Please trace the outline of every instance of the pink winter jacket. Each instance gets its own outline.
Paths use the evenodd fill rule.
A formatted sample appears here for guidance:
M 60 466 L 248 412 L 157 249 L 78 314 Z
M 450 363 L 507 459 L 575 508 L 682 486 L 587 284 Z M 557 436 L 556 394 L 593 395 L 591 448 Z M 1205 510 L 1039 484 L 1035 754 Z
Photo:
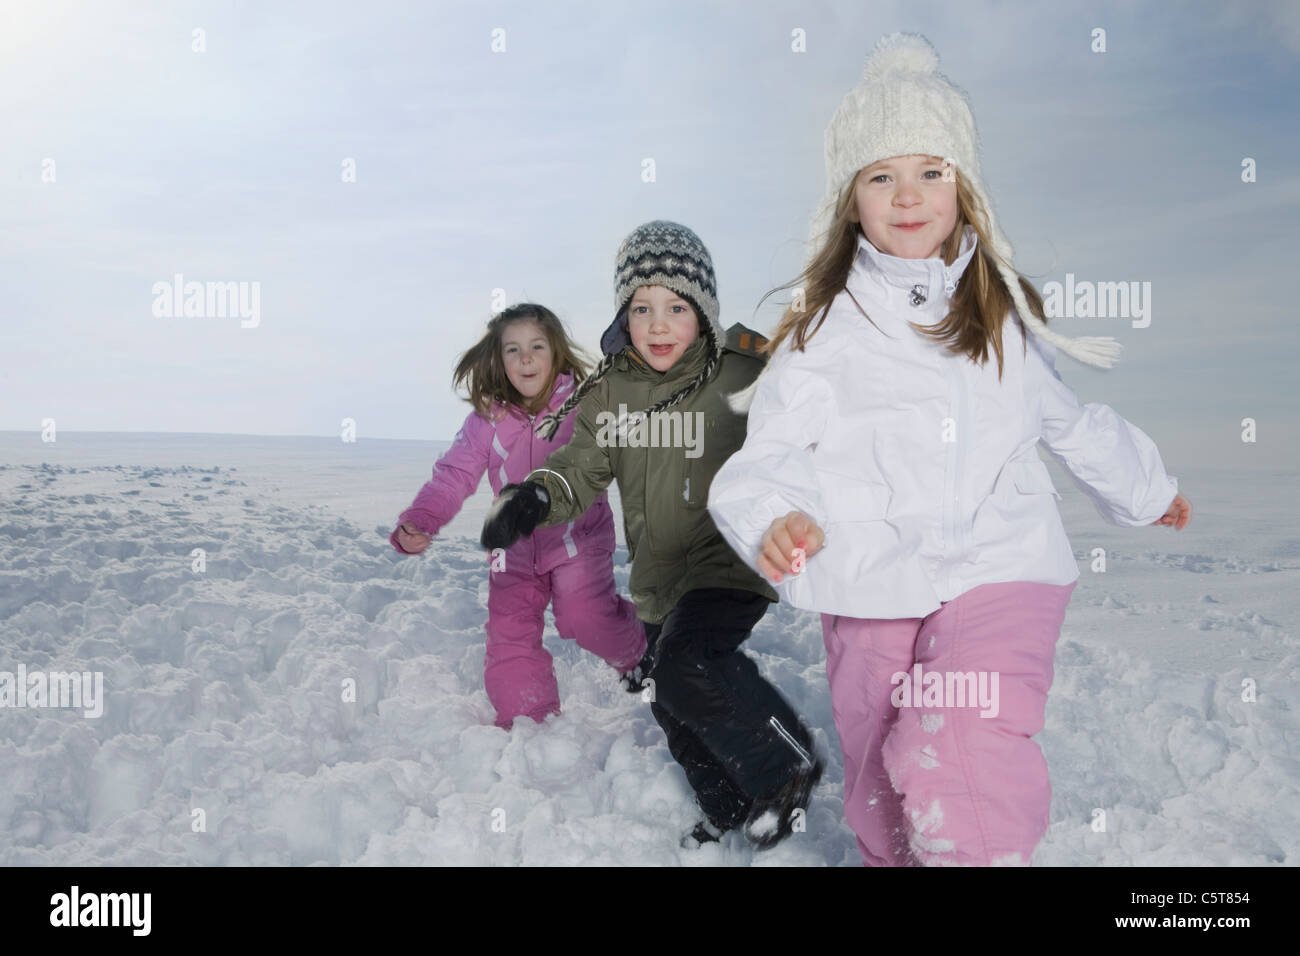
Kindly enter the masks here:
M 508 483 L 520 483 L 529 472 L 544 464 L 548 456 L 571 439 L 577 415 L 570 415 L 562 422 L 553 441 L 542 439 L 533 432 L 536 416 L 529 416 L 516 406 L 498 402 L 493 405 L 494 423 L 475 411 L 468 416 L 450 448 L 435 462 L 432 477 L 420 490 L 411 506 L 400 515 L 397 524 L 408 523 L 431 537 L 456 516 L 464 501 L 475 492 L 486 469 L 495 496 Z M 531 569 L 536 573 L 545 573 L 581 552 L 602 551 L 612 554 L 615 544 L 613 517 L 605 492 L 600 493 L 585 513 L 568 523 L 538 529 L 506 550 L 505 567 L 509 570 Z M 546 412 L 557 410 L 574 388 L 572 373 L 558 374 Z M 395 528 L 389 539 L 395 549 L 408 554 L 398 545 Z

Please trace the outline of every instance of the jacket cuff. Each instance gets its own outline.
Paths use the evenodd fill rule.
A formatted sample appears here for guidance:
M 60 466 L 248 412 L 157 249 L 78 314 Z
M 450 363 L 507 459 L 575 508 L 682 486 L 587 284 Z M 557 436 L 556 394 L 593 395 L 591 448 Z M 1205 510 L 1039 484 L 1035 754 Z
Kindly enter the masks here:
M 1158 494 L 1153 494 L 1154 509 L 1145 516 L 1142 524 L 1151 524 L 1163 517 L 1178 494 L 1178 486 L 1176 477 L 1166 475 Z
M 547 499 L 547 513 L 538 523 L 538 528 L 551 526 L 571 520 L 570 510 L 574 507 L 575 499 L 571 486 L 561 473 L 553 469 L 539 468 L 531 472 L 523 478 L 520 484 L 531 482 L 541 488 Z
M 431 537 L 435 536 L 440 527 L 436 517 L 433 513 L 424 509 L 410 508 L 400 514 L 395 526 L 390 535 L 390 542 L 395 549 L 404 554 L 412 554 L 399 546 L 396 533 L 402 524 L 410 524 L 419 531 Z
M 1157 483 L 1138 507 L 1131 511 L 1109 504 L 1104 513 L 1105 517 L 1113 524 L 1123 527 L 1140 527 L 1150 525 L 1159 520 L 1166 512 L 1178 493 L 1177 478 L 1166 475 L 1163 481 Z

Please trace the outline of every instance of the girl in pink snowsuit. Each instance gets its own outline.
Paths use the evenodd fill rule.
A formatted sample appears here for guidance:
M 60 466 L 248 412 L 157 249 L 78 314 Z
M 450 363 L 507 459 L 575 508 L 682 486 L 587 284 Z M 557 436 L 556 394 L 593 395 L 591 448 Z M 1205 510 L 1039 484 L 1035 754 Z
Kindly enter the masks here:
M 496 724 L 507 730 L 521 714 L 538 722 L 561 709 L 552 656 L 543 648 L 544 611 L 551 603 L 559 635 L 600 656 L 628 679 L 628 690 L 639 689 L 632 675 L 646 650 L 646 636 L 633 604 L 616 594 L 612 563 L 615 544 L 612 513 L 604 492 L 581 517 L 522 539 L 507 549 L 489 554 L 490 579 L 485 666 L 486 691 L 497 713 Z M 586 372 L 557 317 L 542 305 L 522 304 L 506 310 L 489 322 L 485 336 L 460 359 L 454 383 L 466 383 L 474 409 L 410 507 L 401 514 L 390 540 L 395 549 L 408 554 L 422 553 L 436 533 L 456 515 L 465 500 L 475 492 L 485 471 L 496 496 L 506 484 L 517 483 L 572 437 L 575 418 L 568 419 L 550 442 L 535 435 L 533 425 L 538 415 L 557 410 Z
M 799 282 L 803 292 L 766 346 L 774 356 L 749 392 L 747 441 L 713 478 L 708 508 L 726 541 L 792 605 L 821 613 L 832 709 L 843 752 L 846 816 L 867 865 L 1027 864 L 1048 826 L 1051 790 L 1044 756 L 1032 738 L 1043 726 L 1055 645 L 1080 572 L 1056 507 L 1057 492 L 1036 447 L 1044 443 L 1114 525 L 1185 527 L 1191 511 L 1150 438 L 1106 405 L 1080 402 L 1054 369 L 1057 352 L 1106 368 L 1118 349 L 1110 339 L 1071 339 L 1047 328 L 1041 296 L 1017 274 L 981 181 L 974 121 L 963 95 L 937 71 L 937 55 L 922 37 L 897 34 L 883 39 L 826 132 L 827 194 L 811 231 L 814 253 Z

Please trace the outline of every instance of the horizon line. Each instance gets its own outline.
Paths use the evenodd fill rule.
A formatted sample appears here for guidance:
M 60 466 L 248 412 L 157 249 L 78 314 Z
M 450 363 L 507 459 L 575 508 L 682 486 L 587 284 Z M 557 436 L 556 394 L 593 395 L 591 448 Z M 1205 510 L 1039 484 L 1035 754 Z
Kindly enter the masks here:
M 157 435 L 257 438 L 317 438 L 329 440 L 338 440 L 338 435 L 274 434 L 193 432 L 160 431 L 140 430 L 135 431 L 82 429 L 73 431 L 60 429 L 61 433 L 76 435 Z M 374 441 L 402 441 L 425 442 L 448 441 L 452 439 L 412 438 L 395 438 L 371 436 L 363 440 Z M 21 435 L 34 434 L 39 438 L 41 429 L 0 429 L 0 435 Z M 343 442 L 343 444 L 358 443 L 364 439 L 359 436 L 354 442 Z M 57 444 L 57 441 L 45 444 Z

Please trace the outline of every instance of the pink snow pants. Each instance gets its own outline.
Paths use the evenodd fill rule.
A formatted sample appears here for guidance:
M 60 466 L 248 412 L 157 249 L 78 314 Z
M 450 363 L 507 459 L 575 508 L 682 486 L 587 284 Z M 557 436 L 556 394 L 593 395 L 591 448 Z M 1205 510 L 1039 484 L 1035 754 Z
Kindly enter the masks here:
M 822 614 L 833 715 L 841 741 L 845 778 L 844 809 L 867 866 L 1028 864 L 1048 825 L 1051 793 L 1045 758 L 1032 737 L 1042 729 L 1056 643 L 1075 582 L 1065 585 L 1013 582 L 980 585 L 946 603 L 924 618 L 868 619 Z M 982 717 L 979 705 L 954 706 L 955 694 L 919 707 L 906 688 L 926 685 L 929 676 L 983 671 L 997 676 L 997 716 Z M 915 676 L 920 663 L 921 682 L 890 681 L 898 672 Z
M 646 634 L 632 603 L 616 594 L 611 553 L 596 549 L 582 552 L 547 573 L 535 574 L 531 567 L 517 572 L 509 569 L 490 572 L 485 670 L 486 691 L 497 712 L 496 724 L 509 730 L 515 717 L 525 714 L 540 723 L 549 713 L 560 713 L 559 693 L 551 654 L 543 648 L 544 611 L 551 603 L 559 635 L 602 658 L 622 673 L 638 664 L 646 648 Z

